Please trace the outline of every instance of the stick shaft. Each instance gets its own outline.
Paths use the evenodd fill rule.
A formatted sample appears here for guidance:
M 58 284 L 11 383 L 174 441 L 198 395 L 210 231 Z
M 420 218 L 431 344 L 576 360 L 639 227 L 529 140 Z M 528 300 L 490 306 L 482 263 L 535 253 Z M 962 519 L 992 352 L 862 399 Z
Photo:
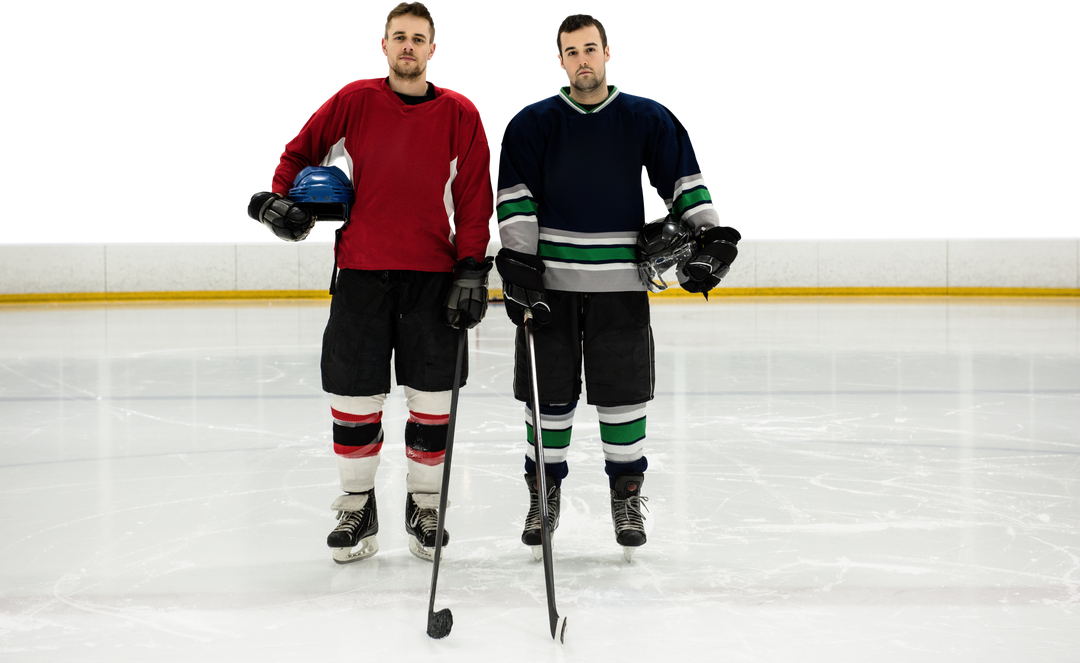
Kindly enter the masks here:
M 433 563 L 429 609 L 429 621 L 434 612 L 435 598 L 445 525 L 454 436 L 455 430 L 461 378 L 467 335 L 467 329 L 461 329 L 458 342 L 454 378 L 451 399 L 440 496 L 435 548 Z
M 533 439 L 538 479 L 538 493 L 541 521 L 540 533 L 545 577 L 545 584 L 551 635 L 555 638 L 559 618 L 555 601 L 551 536 L 548 526 L 547 481 L 542 439 L 539 395 L 533 332 L 533 319 L 531 310 L 527 309 L 524 314 L 526 341 L 528 354 L 531 385 L 531 398 L 533 417 Z

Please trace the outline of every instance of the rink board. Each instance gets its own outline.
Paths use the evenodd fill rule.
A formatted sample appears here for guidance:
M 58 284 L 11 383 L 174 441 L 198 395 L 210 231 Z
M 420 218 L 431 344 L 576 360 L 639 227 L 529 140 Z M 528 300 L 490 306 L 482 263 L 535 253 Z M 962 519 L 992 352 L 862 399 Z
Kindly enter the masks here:
M 1018 240 L 776 241 L 742 241 L 738 260 L 714 296 L 944 296 L 1080 296 L 1080 240 L 1074 239 Z M 120 301 L 130 299 L 279 299 L 326 298 L 333 265 L 332 243 L 261 244 L 93 245 L 0 245 L 0 303 L 55 301 Z M 492 277 L 492 298 L 500 297 L 498 277 Z M 661 296 L 688 296 L 680 288 L 671 288 Z

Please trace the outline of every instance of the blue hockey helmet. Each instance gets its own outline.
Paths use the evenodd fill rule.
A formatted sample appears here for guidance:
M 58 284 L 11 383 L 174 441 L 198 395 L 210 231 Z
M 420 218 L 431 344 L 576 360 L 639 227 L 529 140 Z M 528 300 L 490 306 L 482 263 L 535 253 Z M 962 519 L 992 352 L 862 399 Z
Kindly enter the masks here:
M 673 267 L 681 270 L 690 259 L 694 257 L 698 248 L 692 228 L 683 220 L 667 216 L 644 226 L 638 238 L 638 269 L 640 278 L 652 293 L 667 289 L 671 284 L 663 279 L 663 274 Z
M 289 191 L 289 199 L 307 209 L 319 220 L 348 220 L 350 208 L 354 200 L 354 190 L 348 176 L 339 168 L 335 166 L 306 167 L 296 176 L 293 186 Z

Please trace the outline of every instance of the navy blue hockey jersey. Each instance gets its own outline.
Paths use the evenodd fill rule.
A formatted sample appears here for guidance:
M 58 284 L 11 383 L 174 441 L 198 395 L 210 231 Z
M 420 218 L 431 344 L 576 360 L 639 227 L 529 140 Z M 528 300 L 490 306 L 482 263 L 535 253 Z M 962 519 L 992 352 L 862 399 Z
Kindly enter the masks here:
M 641 172 L 642 166 L 672 215 L 680 216 L 696 228 L 718 226 L 718 218 L 685 129 L 668 109 L 649 99 L 628 95 L 610 86 L 607 100 L 589 110 L 573 102 L 566 87 L 558 95 L 523 108 L 508 125 L 503 138 L 496 205 L 501 241 L 505 248 L 541 256 L 546 263 L 545 286 L 552 290 L 588 292 L 645 291 L 636 268 L 636 241 L 645 222 Z

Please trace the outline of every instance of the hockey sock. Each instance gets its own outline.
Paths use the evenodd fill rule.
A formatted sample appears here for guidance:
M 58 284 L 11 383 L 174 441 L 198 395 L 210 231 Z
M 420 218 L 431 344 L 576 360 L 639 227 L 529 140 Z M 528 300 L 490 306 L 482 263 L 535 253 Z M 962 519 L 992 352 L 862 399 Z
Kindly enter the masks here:
M 405 385 L 404 389 L 410 414 L 405 430 L 407 470 L 406 484 L 408 493 L 438 494 L 441 490 L 442 477 L 448 431 L 451 391 L 422 391 Z
M 342 490 L 349 493 L 365 492 L 374 487 L 375 476 L 379 463 L 383 437 L 380 412 L 369 416 L 367 421 L 338 421 L 337 416 L 341 413 L 336 413 L 333 428 L 334 451 L 338 459 L 339 476 Z
M 615 480 L 618 477 L 625 474 L 644 474 L 648 467 L 647 458 L 643 457 L 632 463 L 617 463 L 609 461 L 605 461 L 605 472 L 609 478 L 609 487 L 614 488 Z
M 408 468 L 407 489 L 409 493 L 439 493 L 441 489 L 443 465 L 444 465 L 449 415 L 433 415 L 411 412 L 405 428 L 406 455 Z
M 577 405 L 577 401 L 564 404 L 540 404 L 541 437 L 545 459 L 545 474 L 554 481 L 555 486 L 559 486 L 568 473 L 568 466 L 566 460 L 570 443 L 573 420 Z M 525 469 L 527 474 L 534 474 L 536 470 L 532 410 L 527 403 L 525 407 L 527 444 Z
M 330 400 L 333 423 L 334 452 L 337 456 L 340 481 L 342 490 L 348 493 L 360 493 L 369 491 L 374 487 L 375 477 L 380 460 L 380 453 L 383 440 L 383 431 L 381 426 L 382 406 L 386 398 L 385 394 L 357 397 L 332 394 Z
M 568 474 L 568 463 L 564 461 L 559 463 L 555 464 L 545 462 L 545 472 L 546 478 L 556 486 L 561 486 L 561 484 Z M 524 466 L 526 474 L 531 475 L 536 474 L 537 465 L 532 458 L 526 456 Z
M 612 485 L 616 476 L 628 473 L 643 473 L 647 467 L 647 460 L 644 455 L 644 442 L 646 434 L 646 407 L 644 403 L 626 406 L 597 406 L 601 437 L 605 459 L 605 471 Z

